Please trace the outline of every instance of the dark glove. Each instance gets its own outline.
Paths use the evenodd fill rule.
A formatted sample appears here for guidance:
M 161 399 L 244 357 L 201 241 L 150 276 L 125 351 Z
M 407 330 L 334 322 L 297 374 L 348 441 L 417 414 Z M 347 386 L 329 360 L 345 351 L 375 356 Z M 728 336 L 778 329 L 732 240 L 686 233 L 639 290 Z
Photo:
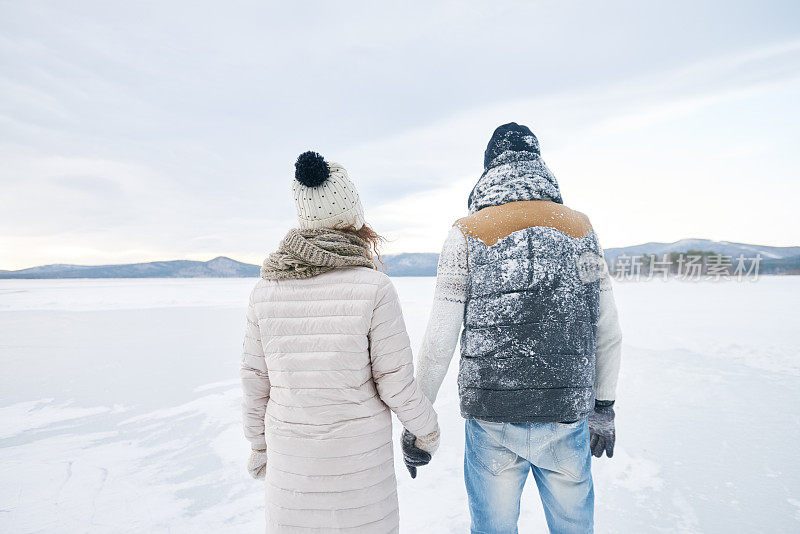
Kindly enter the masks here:
M 404 462 L 412 478 L 416 478 L 417 472 L 417 467 L 423 466 L 428 464 L 432 457 L 430 453 L 415 446 L 416 436 L 404 428 L 401 441 Z
M 589 415 L 588 421 L 590 434 L 590 447 L 593 456 L 600 458 L 605 450 L 609 458 L 613 457 L 615 442 L 615 423 L 614 425 L 615 414 L 613 406 L 614 401 L 604 401 L 596 400 L 594 412 Z

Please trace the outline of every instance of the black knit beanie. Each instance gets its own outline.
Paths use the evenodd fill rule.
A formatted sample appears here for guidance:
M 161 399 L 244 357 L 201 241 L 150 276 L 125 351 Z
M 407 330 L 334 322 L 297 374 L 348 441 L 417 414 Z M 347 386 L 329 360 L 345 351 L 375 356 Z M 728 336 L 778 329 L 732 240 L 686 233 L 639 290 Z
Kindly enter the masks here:
M 484 169 L 488 169 L 499 155 L 508 151 L 521 152 L 519 159 L 525 159 L 525 153 L 529 153 L 530 157 L 540 157 L 540 152 L 539 143 L 537 138 L 527 126 L 519 125 L 515 122 L 511 122 L 500 126 L 495 130 L 487 146 L 484 156 Z
M 493 133 L 484 154 L 484 171 L 469 196 L 468 203 L 470 214 L 485 207 L 526 200 L 548 200 L 559 203 L 563 203 L 557 181 L 542 159 L 538 140 L 528 127 L 512 122 L 499 126 Z

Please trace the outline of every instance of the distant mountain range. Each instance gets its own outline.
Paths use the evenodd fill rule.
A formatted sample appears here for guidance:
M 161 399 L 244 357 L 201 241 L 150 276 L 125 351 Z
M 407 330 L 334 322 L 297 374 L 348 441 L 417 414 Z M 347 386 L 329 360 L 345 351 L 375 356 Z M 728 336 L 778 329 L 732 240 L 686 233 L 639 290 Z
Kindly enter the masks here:
M 60 264 L 48 265 L 13 271 L 0 271 L 0 278 L 184 278 L 207 277 L 254 277 L 259 275 L 259 266 L 244 263 L 225 257 L 218 257 L 206 262 L 186 260 L 160 261 L 143 263 L 91 266 Z
M 618 256 L 625 254 L 629 256 L 654 255 L 659 256 L 673 252 L 705 251 L 733 257 L 737 257 L 741 254 L 747 257 L 754 257 L 759 253 L 763 260 L 782 259 L 800 255 L 800 246 L 786 247 L 778 247 L 757 245 L 702 239 L 685 239 L 671 243 L 653 242 L 631 246 L 604 250 L 606 260 L 613 262 Z
M 382 256 L 382 260 L 386 266 L 386 272 L 391 276 L 435 276 L 438 262 L 439 254 L 435 253 L 403 253 L 399 254 Z
M 180 260 L 127 264 L 90 266 L 63 264 L 54 264 L 11 271 L 7 270 L 0 270 L 0 279 L 44 279 L 89 278 L 172 278 L 229 277 L 258 277 L 261 266 L 244 263 L 222 256 L 205 262 L 201 261 Z M 388 274 L 392 276 L 435 276 L 438 259 L 438 253 L 406 253 L 381 256 Z
M 176 260 L 114 265 L 91 266 L 56 264 L 11 271 L 0 269 L 0 279 L 108 278 L 188 278 L 211 277 L 258 277 L 260 266 L 240 262 L 226 257 L 218 257 L 208 261 Z M 735 257 L 741 254 L 750 259 L 760 254 L 762 259 L 760 272 L 764 274 L 800 274 L 800 246 L 788 247 L 777 247 L 698 239 L 685 239 L 672 243 L 649 243 L 627 247 L 606 249 L 605 254 L 607 262 L 613 263 L 620 255 L 625 254 L 632 257 L 653 254 L 659 256 L 673 252 L 705 251 Z M 435 276 L 438 257 L 436 253 L 404 253 L 382 256 L 387 272 L 390 276 Z
M 733 262 L 741 255 L 749 260 L 760 254 L 759 274 L 800 274 L 800 246 L 784 247 L 768 246 L 702 239 L 684 239 L 673 243 L 652 242 L 628 247 L 605 249 L 604 254 L 606 260 L 611 267 L 621 255 L 626 255 L 632 257 L 647 255 L 654 255 L 661 259 L 665 254 L 695 251 L 710 252 L 731 257 Z

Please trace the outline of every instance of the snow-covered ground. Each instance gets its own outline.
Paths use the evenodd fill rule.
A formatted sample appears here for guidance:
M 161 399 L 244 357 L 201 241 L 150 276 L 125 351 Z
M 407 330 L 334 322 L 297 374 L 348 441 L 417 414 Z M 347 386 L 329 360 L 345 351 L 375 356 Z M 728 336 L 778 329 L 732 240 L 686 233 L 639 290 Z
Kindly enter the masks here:
M 243 310 L 252 280 L 191 280 L 3 280 L 0 288 L 0 532 L 192 533 L 263 532 L 262 489 L 243 470 L 249 447 L 241 436 L 237 371 L 243 324 Z M 594 460 L 597 532 L 800 532 L 800 292 L 800 277 L 775 277 L 752 282 L 704 283 L 652 282 L 616 284 L 616 293 L 625 335 L 624 358 L 617 407 L 618 443 L 614 459 Z M 467 533 L 468 515 L 462 477 L 463 429 L 456 398 L 454 364 L 436 404 L 442 418 L 443 444 L 434 461 L 412 482 L 398 461 L 402 533 Z M 415 347 L 424 332 L 433 279 L 395 279 Z M 524 498 L 520 532 L 546 532 L 535 486 L 530 479 Z

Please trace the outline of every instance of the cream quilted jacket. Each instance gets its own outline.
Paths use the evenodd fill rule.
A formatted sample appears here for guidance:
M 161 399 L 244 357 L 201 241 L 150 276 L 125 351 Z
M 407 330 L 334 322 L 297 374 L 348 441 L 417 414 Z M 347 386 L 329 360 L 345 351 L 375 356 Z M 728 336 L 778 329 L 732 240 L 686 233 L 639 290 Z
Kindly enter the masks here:
M 250 297 L 242 362 L 244 430 L 254 448 L 267 448 L 266 494 L 267 533 L 306 532 L 389 533 L 398 531 L 398 508 L 392 446 L 392 410 L 411 433 L 420 436 L 437 430 L 437 416 L 413 377 L 412 355 L 396 291 L 387 276 L 368 267 L 341 268 L 304 280 L 259 280 Z

